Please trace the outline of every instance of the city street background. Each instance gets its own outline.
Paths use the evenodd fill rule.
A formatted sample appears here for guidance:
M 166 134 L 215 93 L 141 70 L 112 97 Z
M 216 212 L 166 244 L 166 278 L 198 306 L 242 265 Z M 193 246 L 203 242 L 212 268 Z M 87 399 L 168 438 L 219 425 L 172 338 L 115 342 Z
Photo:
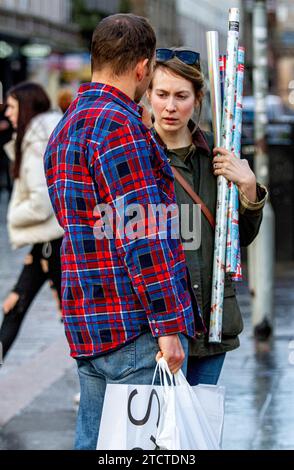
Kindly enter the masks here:
M 76 413 L 74 397 L 79 390 L 75 362 L 70 357 L 63 330 L 57 314 L 55 302 L 47 284 L 42 290 L 28 313 L 19 337 L 0 370 L 0 450 L 60 450 L 73 448 Z M 245 329 L 241 337 L 241 347 L 227 355 L 220 381 L 226 388 L 226 408 L 223 445 L 224 449 L 239 449 L 279 450 L 294 449 L 294 393 L 294 264 L 282 264 L 277 267 L 275 291 L 275 335 L 271 351 L 267 352 L 266 343 L 260 345 L 257 353 L 250 320 L 250 301 L 246 282 L 239 287 L 239 300 L 245 322 Z M 6 196 L 2 195 L 0 207 L 0 298 L 4 298 L 13 284 L 20 269 L 27 250 L 10 251 L 5 224 Z
M 294 0 L 265 0 L 268 29 L 268 80 L 266 140 L 268 144 L 270 200 L 275 217 L 274 335 L 271 342 L 257 343 L 254 337 L 251 319 L 251 306 L 246 274 L 243 283 L 238 286 L 238 297 L 245 324 L 239 349 L 227 354 L 220 381 L 226 388 L 226 407 L 223 449 L 294 450 L 294 183 Z M 154 27 L 158 38 L 158 47 L 184 45 L 200 52 L 202 69 L 207 79 L 207 51 L 205 33 L 210 30 L 219 30 L 220 52 L 225 53 L 227 30 L 228 8 L 240 7 L 241 19 L 241 43 L 246 49 L 245 86 L 242 145 L 242 154 L 253 166 L 254 148 L 255 108 L 253 74 L 253 20 L 254 0 L 144 0 L 0 0 L 0 100 L 11 87 L 24 80 L 30 80 L 41 84 L 47 91 L 55 109 L 58 104 L 58 92 L 66 90 L 75 95 L 80 83 L 91 80 L 90 55 L 89 47 L 93 30 L 98 22 L 107 15 L 119 12 L 129 12 L 146 16 Z M 77 407 L 74 399 L 79 390 L 75 361 L 69 357 L 69 350 L 51 291 L 47 284 L 38 295 L 28 313 L 18 338 L 0 369 L 0 450 L 38 450 L 49 449 L 64 450 L 73 448 Z M 8 191 L 12 183 L 9 173 L 9 164 L 0 145 L 0 305 L 16 281 L 29 248 L 12 251 L 7 237 L 6 218 Z M 201 125 L 209 129 L 211 118 L 208 92 L 202 110 Z M 0 105 L 0 120 L 3 124 L 3 110 Z

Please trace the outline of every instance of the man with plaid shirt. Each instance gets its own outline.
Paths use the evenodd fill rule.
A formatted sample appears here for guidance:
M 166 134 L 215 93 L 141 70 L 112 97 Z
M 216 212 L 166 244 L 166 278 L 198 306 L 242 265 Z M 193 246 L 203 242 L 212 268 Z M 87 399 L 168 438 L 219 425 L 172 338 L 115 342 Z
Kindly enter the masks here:
M 72 356 L 77 360 L 81 390 L 76 441 L 76 449 L 95 449 L 96 445 L 104 396 L 107 383 L 124 383 L 151 384 L 156 358 L 165 357 L 173 373 L 186 366 L 187 336 L 194 337 L 195 331 L 204 329 L 200 314 L 194 317 L 187 287 L 185 259 L 179 238 L 171 237 L 168 228 L 163 235 L 153 209 L 161 204 L 167 207 L 175 203 L 173 176 L 165 156 L 159 148 L 150 131 L 142 122 L 142 108 L 137 105 L 149 85 L 152 74 L 156 41 L 154 32 L 146 19 L 132 15 L 113 15 L 99 23 L 93 35 L 92 48 L 92 83 L 81 86 L 77 97 L 52 135 L 45 156 L 45 169 L 50 196 L 58 220 L 65 232 L 62 248 L 62 302 L 65 329 Z M 145 213 L 136 219 L 145 236 L 131 237 L 119 230 L 121 207 L 128 208 L 138 203 Z M 105 227 L 105 213 L 109 208 L 115 216 L 119 213 L 113 236 L 104 236 L 110 227 Z M 151 217 L 153 234 L 149 237 L 148 226 Z

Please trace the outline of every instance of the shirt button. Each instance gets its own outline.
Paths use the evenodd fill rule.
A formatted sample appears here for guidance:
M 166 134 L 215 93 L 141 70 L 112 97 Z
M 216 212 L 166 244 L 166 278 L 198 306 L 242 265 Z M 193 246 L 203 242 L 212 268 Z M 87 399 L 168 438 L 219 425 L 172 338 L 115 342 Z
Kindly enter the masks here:
M 155 330 L 156 335 L 157 334 L 159 333 L 159 329 L 157 327 Z
M 196 290 L 199 288 L 199 285 L 196 284 L 192 287 Z

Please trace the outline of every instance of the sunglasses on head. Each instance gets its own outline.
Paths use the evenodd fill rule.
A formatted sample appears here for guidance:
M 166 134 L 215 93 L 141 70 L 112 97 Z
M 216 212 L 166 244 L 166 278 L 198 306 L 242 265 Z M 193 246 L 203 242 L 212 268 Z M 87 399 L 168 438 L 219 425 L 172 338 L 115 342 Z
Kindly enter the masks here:
M 156 61 L 159 62 L 165 62 L 172 59 L 172 58 L 176 57 L 183 62 L 188 65 L 196 65 L 200 68 L 200 54 L 197 52 L 189 50 L 176 50 L 165 48 L 160 48 L 156 50 Z

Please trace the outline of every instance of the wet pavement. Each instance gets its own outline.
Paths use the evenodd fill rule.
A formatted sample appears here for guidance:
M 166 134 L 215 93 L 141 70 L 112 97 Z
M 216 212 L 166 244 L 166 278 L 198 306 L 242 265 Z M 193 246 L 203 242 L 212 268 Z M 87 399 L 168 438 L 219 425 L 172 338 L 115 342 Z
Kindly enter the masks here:
M 73 449 L 76 412 L 73 399 L 78 390 L 78 384 L 74 362 L 69 356 L 62 325 L 59 321 L 55 306 L 55 302 L 48 286 L 45 285 L 29 311 L 18 339 L 0 370 L 0 450 L 12 450 Z M 245 330 L 241 337 L 241 348 L 227 355 L 220 381 L 226 388 L 226 411 L 223 441 L 223 448 L 243 450 L 255 449 L 266 450 L 279 449 L 283 450 L 294 449 L 294 274 L 294 264 L 277 266 L 275 290 L 275 336 L 269 351 L 262 345 L 257 346 L 252 335 L 250 320 L 250 300 L 246 284 L 238 287 L 238 295 L 245 322 Z M 0 302 L 14 284 L 27 250 L 23 249 L 12 252 L 8 243 L 5 224 L 5 201 L 3 197 L 0 206 Z

